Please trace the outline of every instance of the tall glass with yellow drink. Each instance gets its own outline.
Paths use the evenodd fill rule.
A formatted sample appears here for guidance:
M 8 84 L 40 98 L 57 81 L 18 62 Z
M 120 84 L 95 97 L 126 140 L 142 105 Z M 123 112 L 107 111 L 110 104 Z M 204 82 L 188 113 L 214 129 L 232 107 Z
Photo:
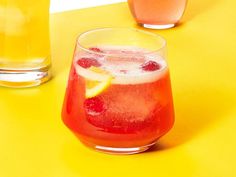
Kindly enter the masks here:
M 0 0 L 0 86 L 19 87 L 27 87 L 39 85 L 49 80 L 51 76 L 50 71 L 51 60 L 50 59 L 50 49 L 49 26 L 49 12 L 50 0 L 39 0 L 35 1 L 31 0 Z

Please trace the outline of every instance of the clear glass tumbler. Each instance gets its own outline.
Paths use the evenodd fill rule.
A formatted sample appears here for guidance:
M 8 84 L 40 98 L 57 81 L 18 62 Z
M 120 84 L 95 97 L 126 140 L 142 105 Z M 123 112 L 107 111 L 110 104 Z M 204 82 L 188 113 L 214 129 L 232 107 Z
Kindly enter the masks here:
M 156 143 L 156 141 L 170 130 L 174 122 L 174 113 L 171 86 L 168 67 L 165 54 L 166 44 L 165 40 L 161 37 L 155 34 L 135 29 L 123 28 L 105 28 L 88 31 L 82 34 L 78 37 L 71 69 L 62 112 L 63 121 L 74 134 L 87 146 L 103 152 L 122 154 L 130 154 L 144 151 Z
M 178 23 L 182 16 L 184 12 L 186 6 L 187 0 L 128 0 L 128 2 L 131 12 L 137 23 L 143 26 L 144 27 L 154 29 L 164 29 L 173 27 Z
M 49 26 L 49 12 L 50 0 L 41 0 L 37 1 L 27 0 L 1 0 L 0 3 L 0 86 L 17 87 L 27 87 L 39 85 L 49 80 L 51 76 L 50 71 L 51 60 L 50 59 L 50 49 Z

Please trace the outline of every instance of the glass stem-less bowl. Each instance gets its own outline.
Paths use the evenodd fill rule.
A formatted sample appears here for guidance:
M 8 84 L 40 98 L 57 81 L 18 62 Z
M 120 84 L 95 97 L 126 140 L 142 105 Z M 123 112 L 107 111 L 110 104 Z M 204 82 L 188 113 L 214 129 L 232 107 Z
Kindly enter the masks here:
M 155 144 L 157 140 L 171 129 L 174 121 L 174 114 L 171 87 L 168 67 L 165 53 L 166 43 L 163 38 L 155 34 L 131 28 L 103 28 L 85 32 L 78 37 L 70 74 L 62 113 L 63 121 L 67 126 L 79 139 L 83 143 L 87 146 L 97 150 L 109 153 L 124 154 L 129 154 L 138 153 L 146 150 Z

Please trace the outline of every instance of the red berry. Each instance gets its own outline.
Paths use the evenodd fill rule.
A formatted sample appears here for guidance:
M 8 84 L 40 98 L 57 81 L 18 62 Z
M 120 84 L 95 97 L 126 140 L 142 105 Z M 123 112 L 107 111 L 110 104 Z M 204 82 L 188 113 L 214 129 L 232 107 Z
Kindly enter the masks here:
M 144 71 L 152 71 L 159 70 L 161 68 L 160 64 L 156 63 L 158 62 L 153 61 L 149 61 L 145 63 L 141 66 Z
M 91 50 L 95 52 L 102 52 L 102 50 L 96 47 L 92 47 L 88 49 Z
M 101 98 L 97 97 L 93 97 L 93 98 L 86 99 L 84 103 L 84 107 L 86 111 L 87 114 L 92 116 L 96 116 L 101 114 L 106 110 L 106 106 L 104 104 L 103 100 Z
M 120 73 L 127 74 L 128 71 L 124 69 L 120 70 Z
M 88 68 L 92 66 L 98 67 L 102 65 L 95 59 L 93 58 L 80 58 L 77 62 L 77 64 L 84 68 Z

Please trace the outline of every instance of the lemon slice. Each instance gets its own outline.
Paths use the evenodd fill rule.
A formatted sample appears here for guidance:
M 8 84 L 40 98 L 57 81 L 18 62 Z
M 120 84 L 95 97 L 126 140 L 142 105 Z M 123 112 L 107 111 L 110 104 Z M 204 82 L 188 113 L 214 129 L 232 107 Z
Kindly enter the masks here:
M 89 70 L 99 75 L 100 77 L 99 81 L 93 80 L 89 80 L 91 79 L 86 78 L 86 95 L 85 93 L 86 98 L 90 98 L 94 97 L 98 95 L 108 88 L 111 83 L 113 77 L 112 76 L 112 75 L 108 73 L 108 72 L 96 67 L 93 67 L 93 66 L 88 69 Z

